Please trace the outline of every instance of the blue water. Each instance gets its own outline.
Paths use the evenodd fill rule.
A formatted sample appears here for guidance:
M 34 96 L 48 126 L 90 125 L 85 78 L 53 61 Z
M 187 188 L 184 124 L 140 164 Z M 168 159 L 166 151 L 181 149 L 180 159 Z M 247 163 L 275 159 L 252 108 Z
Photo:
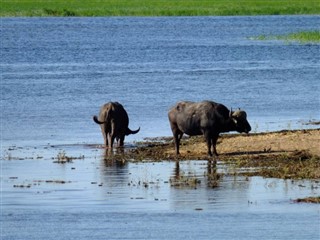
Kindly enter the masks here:
M 98 114 L 101 104 L 110 101 L 120 101 L 128 111 L 131 129 L 142 128 L 139 133 L 126 138 L 127 146 L 146 137 L 171 136 L 167 115 L 167 110 L 179 100 L 197 101 L 207 99 L 222 103 L 229 107 L 246 109 L 253 132 L 315 127 L 304 123 L 320 120 L 319 80 L 320 76 L 320 45 L 270 40 L 261 41 L 252 39 L 261 35 L 276 35 L 305 30 L 319 30 L 320 16 L 263 16 L 258 17 L 82 18 L 1 18 L 1 56 L 0 60 L 1 80 L 1 179 L 1 206 L 0 233 L 1 239 L 242 239 L 319 239 L 319 206 L 310 204 L 294 204 L 293 199 L 311 196 L 319 196 L 319 181 L 286 181 L 256 177 L 246 179 L 226 174 L 215 188 L 207 186 L 208 168 L 205 161 L 193 161 L 181 162 L 179 174 L 202 180 L 196 189 L 184 186 L 172 186 L 170 181 L 176 177 L 177 169 L 174 162 L 146 163 L 127 162 L 123 165 L 105 161 L 102 149 L 91 148 L 87 144 L 103 144 L 99 127 L 92 120 L 92 115 Z M 54 163 L 55 158 L 62 153 L 72 157 L 85 156 L 66 164 Z M 217 172 L 221 173 L 231 171 L 219 163 Z
M 217 186 L 213 188 L 209 184 L 207 161 L 181 161 L 178 170 L 175 162 L 151 162 L 118 164 L 112 161 L 104 161 L 96 152 L 96 157 L 77 160 L 63 165 L 54 163 L 48 159 L 28 159 L 20 161 L 7 161 L 3 162 L 1 210 L 1 239 L 126 239 L 267 239 L 320 239 L 319 224 L 320 208 L 314 204 L 297 204 L 292 200 L 303 197 L 319 195 L 320 181 L 298 181 L 271 179 L 256 177 L 247 179 L 243 177 L 225 175 L 221 177 Z M 183 184 L 172 186 L 172 183 L 180 176 L 191 180 L 195 178 L 201 181 L 197 185 L 188 186 Z M 217 172 L 222 174 L 227 169 L 218 163 Z M 65 183 L 55 183 L 56 179 L 65 181 Z M 87 157 L 88 151 L 83 151 Z
M 179 100 L 188 100 L 195 101 L 209 99 L 225 104 L 229 108 L 241 108 L 247 111 L 249 120 L 255 132 L 309 127 L 303 123 L 320 119 L 319 79 L 320 75 L 320 44 L 304 44 L 270 40 L 266 41 L 251 40 L 256 36 L 284 34 L 304 30 L 319 30 L 320 16 L 265 16 L 261 17 L 227 17 L 129 18 L 1 18 L 1 103 L 2 143 L 6 146 L 14 144 L 21 145 L 36 145 L 40 143 L 102 143 L 102 137 L 98 127 L 91 119 L 92 115 L 97 114 L 101 105 L 109 101 L 119 101 L 126 107 L 130 118 L 130 128 L 135 129 L 141 127 L 140 133 L 127 138 L 128 143 L 145 137 L 168 136 L 172 134 L 167 119 L 167 110 Z

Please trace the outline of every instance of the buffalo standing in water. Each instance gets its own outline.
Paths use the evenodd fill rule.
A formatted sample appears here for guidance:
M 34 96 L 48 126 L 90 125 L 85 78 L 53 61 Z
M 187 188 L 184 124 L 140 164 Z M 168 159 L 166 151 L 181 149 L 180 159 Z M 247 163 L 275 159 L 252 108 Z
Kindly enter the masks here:
M 93 115 L 93 120 L 100 125 L 102 133 L 104 138 L 105 146 L 111 148 L 113 147 L 114 139 L 117 139 L 118 146 L 124 146 L 124 140 L 126 135 L 135 134 L 139 132 L 140 128 L 134 131 L 130 130 L 128 127 L 129 123 L 129 119 L 127 113 L 124 108 L 120 103 L 116 102 L 110 102 L 105 104 L 101 107 L 99 117 Z M 120 139 L 120 144 L 119 142 Z
M 168 115 L 174 139 L 176 154 L 179 154 L 179 143 L 184 133 L 190 136 L 199 135 L 204 135 L 207 143 L 208 153 L 212 157 L 211 145 L 215 156 L 218 156 L 216 149 L 216 144 L 220 133 L 223 132 L 235 131 L 248 133 L 251 129 L 251 127 L 246 118 L 247 117 L 246 112 L 240 110 L 233 112 L 228 110 L 224 105 L 210 101 L 196 102 L 183 101 L 178 103 L 170 109 Z

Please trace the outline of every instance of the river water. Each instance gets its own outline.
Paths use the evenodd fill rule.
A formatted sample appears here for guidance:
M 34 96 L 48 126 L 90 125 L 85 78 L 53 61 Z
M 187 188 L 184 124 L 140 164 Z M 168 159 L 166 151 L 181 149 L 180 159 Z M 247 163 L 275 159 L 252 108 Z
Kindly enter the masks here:
M 98 114 L 101 104 L 110 101 L 118 101 L 124 105 L 130 117 L 130 128 L 135 129 L 141 127 L 140 133 L 127 139 L 130 142 L 148 137 L 172 135 L 167 118 L 168 109 L 178 101 L 183 100 L 197 101 L 207 99 L 222 103 L 234 109 L 239 107 L 247 110 L 249 122 L 255 132 L 308 127 L 304 123 L 320 119 L 319 78 L 320 80 L 319 44 L 308 44 L 290 43 L 283 41 L 260 41 L 251 39 L 261 35 L 276 35 L 305 30 L 319 30 L 320 16 L 268 16 L 262 17 L 123 18 L 1 18 L 1 26 L 1 108 L 2 138 L 4 144 L 33 145 L 40 141 L 44 143 L 100 143 L 102 139 L 99 128 L 92 120 L 92 115 Z
M 126 147 L 144 138 L 171 135 L 167 117 L 167 110 L 178 100 L 213 100 L 224 104 L 229 107 L 245 109 L 254 132 L 313 127 L 305 123 L 320 120 L 319 80 L 320 76 L 320 45 L 272 40 L 258 41 L 253 38 L 262 35 L 276 35 L 305 30 L 319 30 L 320 16 L 265 16 L 259 17 L 87 18 L 1 18 L 1 116 L 1 239 L 144 239 L 319 239 L 319 206 L 293 203 L 292 199 L 309 196 L 319 195 L 319 181 L 286 181 L 256 177 L 245 179 L 226 174 L 213 189 L 208 182 L 209 167 L 202 161 L 182 161 L 178 169 L 175 162 L 145 163 L 129 162 L 121 165 L 104 161 L 103 150 L 88 147 L 88 145 L 103 143 L 99 128 L 92 120 L 92 115 L 97 114 L 101 105 L 109 101 L 120 101 L 128 111 L 131 129 L 142 128 L 138 134 L 126 138 Z M 180 174 L 200 180 L 195 187 L 171 184 Z M 66 164 L 55 164 L 53 158 L 64 152 L 72 156 L 85 156 Z M 224 165 L 218 165 L 217 173 L 229 172 Z

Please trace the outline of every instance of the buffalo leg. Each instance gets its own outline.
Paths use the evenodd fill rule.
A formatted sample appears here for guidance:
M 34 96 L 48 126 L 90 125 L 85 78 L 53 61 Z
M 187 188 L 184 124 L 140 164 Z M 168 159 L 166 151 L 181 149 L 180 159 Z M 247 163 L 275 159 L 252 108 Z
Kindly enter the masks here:
M 109 148 L 111 148 L 112 149 L 114 144 L 115 136 L 116 135 L 112 132 L 108 134 L 108 138 Z
M 218 154 L 216 150 L 216 146 L 218 138 L 218 136 L 214 136 L 212 139 L 212 143 L 213 151 L 216 157 L 217 156 L 218 158 Z
M 118 147 L 119 145 L 119 147 L 123 147 L 124 146 L 124 142 L 125 136 L 121 136 L 119 139 Z
M 104 133 L 105 146 L 108 147 L 108 138 L 107 135 L 106 137 Z
M 111 150 L 113 148 L 115 137 L 116 139 L 115 128 L 115 123 L 113 122 L 111 122 L 111 128 L 110 128 L 111 130 L 109 134 L 107 135 L 109 136 L 108 139 L 110 146 Z
M 113 144 L 112 145 L 113 142 L 111 140 L 111 133 L 108 133 L 107 136 L 107 140 L 109 144 L 108 147 L 112 148 Z
M 180 131 L 175 131 L 174 134 L 174 139 L 175 145 L 176 155 L 179 155 L 180 154 L 179 151 L 180 140 L 181 140 L 183 133 Z
M 102 129 L 103 138 L 104 138 L 105 147 L 108 147 L 108 133 L 104 131 L 106 130 Z
M 209 138 L 206 138 L 207 145 L 208 151 L 208 155 L 211 156 L 212 156 L 211 148 L 212 142 L 211 138 L 207 137 Z
M 114 134 L 111 134 L 110 147 L 113 148 L 113 146 L 115 138 Z
M 111 136 L 111 143 L 110 144 L 112 149 L 114 143 L 115 137 L 113 136 Z
M 205 132 L 204 135 L 207 145 L 208 153 L 209 156 L 212 156 L 211 148 L 212 144 L 212 139 L 209 133 L 210 132 Z

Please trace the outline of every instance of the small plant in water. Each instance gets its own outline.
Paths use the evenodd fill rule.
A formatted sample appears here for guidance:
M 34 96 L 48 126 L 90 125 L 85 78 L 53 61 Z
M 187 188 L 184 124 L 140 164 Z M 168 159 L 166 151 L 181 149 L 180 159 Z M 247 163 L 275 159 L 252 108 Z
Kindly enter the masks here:
M 68 156 L 67 158 L 65 151 L 62 151 L 58 153 L 56 159 L 58 160 L 55 162 L 59 163 L 63 163 L 72 162 L 72 158 L 71 160 Z
M 11 160 L 13 159 L 12 154 L 10 152 L 6 152 L 4 158 L 4 159 Z
M 58 157 L 54 158 L 58 160 L 54 161 L 54 163 L 58 163 L 62 164 L 66 163 L 70 163 L 75 159 L 84 159 L 84 155 L 82 155 L 79 157 L 70 157 L 66 155 L 65 151 L 60 151 L 57 155 L 57 156 Z
M 291 123 L 292 124 L 290 120 L 287 124 L 287 129 L 290 130 L 292 129 Z
M 180 172 L 178 176 L 177 175 L 173 177 L 170 178 L 170 183 L 172 187 L 187 187 L 196 188 L 200 183 L 201 185 L 201 180 L 197 177 L 195 175 L 185 174 L 184 172 Z
M 255 123 L 255 127 L 254 128 L 253 133 L 258 133 L 259 126 L 258 123 Z

